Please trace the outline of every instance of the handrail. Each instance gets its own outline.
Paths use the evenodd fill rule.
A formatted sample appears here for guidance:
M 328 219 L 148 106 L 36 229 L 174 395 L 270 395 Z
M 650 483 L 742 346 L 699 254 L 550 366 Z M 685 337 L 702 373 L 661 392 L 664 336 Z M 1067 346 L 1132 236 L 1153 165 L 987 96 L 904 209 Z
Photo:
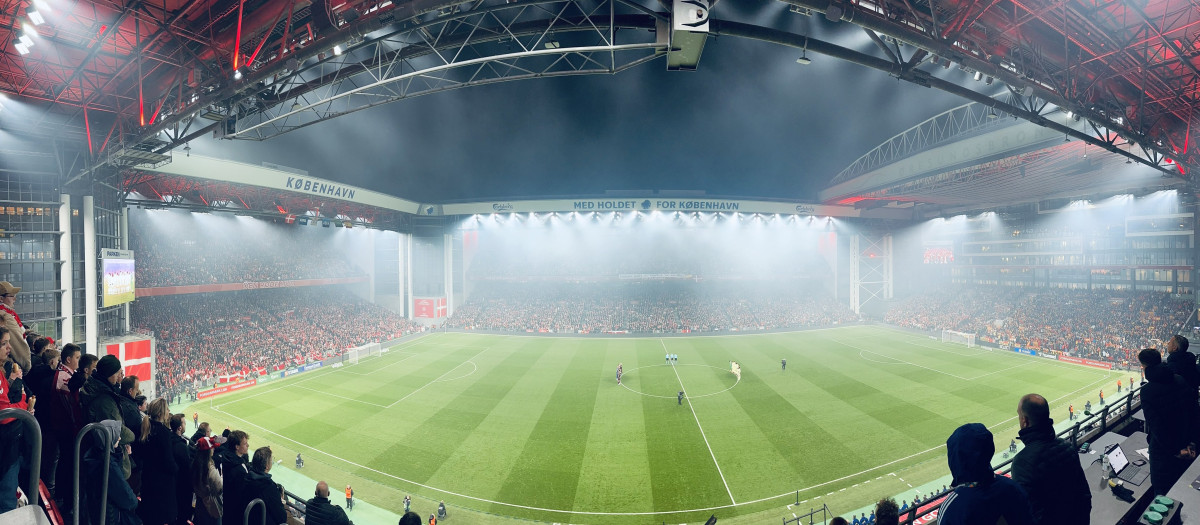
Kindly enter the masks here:
M 40 459 L 35 459 L 41 457 L 42 441 L 41 429 L 33 415 L 26 410 L 10 408 L 0 410 L 0 420 L 14 418 L 19 420 L 28 427 L 32 428 L 31 450 L 30 471 L 31 480 L 29 485 L 32 489 L 29 495 L 31 505 L 38 505 L 38 481 L 40 477 Z
M 265 502 L 260 498 L 254 498 L 247 506 L 243 513 L 243 525 L 249 525 L 250 515 L 251 511 L 257 506 L 261 507 L 262 511 L 261 513 L 262 517 L 261 523 L 265 524 L 266 520 L 266 509 Z
M 80 507 L 80 465 L 82 460 L 81 443 L 85 436 L 94 430 L 103 430 L 102 422 L 94 422 L 84 426 L 77 435 L 75 441 L 73 492 L 74 505 L 73 510 L 73 525 L 79 525 Z M 101 431 L 101 438 L 104 442 L 103 471 L 103 481 L 101 489 L 101 496 L 99 500 L 101 505 L 99 523 L 98 525 L 104 525 L 107 513 L 107 500 L 110 472 L 110 459 L 107 455 L 112 453 L 113 444 L 109 433 Z
M 1080 437 L 1085 436 L 1091 438 L 1106 433 L 1110 427 L 1110 419 L 1118 420 L 1132 416 L 1136 407 L 1140 407 L 1140 387 L 1134 389 L 1132 385 L 1128 393 L 1111 403 L 1106 405 L 1099 411 L 1086 415 L 1072 426 L 1057 433 L 1056 437 L 1065 439 L 1074 447 L 1078 448 Z M 927 516 L 938 509 L 936 507 L 921 509 L 930 505 L 954 491 L 954 487 L 950 487 L 924 500 L 914 502 L 910 508 L 902 512 L 899 521 L 899 525 L 912 525 L 920 518 Z M 1009 474 L 1015 456 L 993 467 L 994 472 L 1004 475 Z M 1135 406 L 1135 396 L 1138 402 Z M 1094 428 L 1098 422 L 1098 428 Z

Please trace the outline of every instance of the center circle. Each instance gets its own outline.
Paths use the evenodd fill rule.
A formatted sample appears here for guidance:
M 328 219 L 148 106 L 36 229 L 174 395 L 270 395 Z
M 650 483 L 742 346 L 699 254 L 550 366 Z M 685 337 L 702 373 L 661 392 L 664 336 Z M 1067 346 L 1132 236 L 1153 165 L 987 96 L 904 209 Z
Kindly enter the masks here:
M 731 370 L 704 364 L 658 364 L 641 366 L 623 372 L 621 386 L 634 393 L 650 397 L 676 400 L 681 381 L 686 391 L 686 398 L 693 399 L 707 397 L 727 392 L 740 382 L 740 378 L 734 375 Z M 684 367 L 701 367 L 723 372 L 727 379 L 718 374 L 716 381 L 729 383 L 722 388 L 716 388 L 700 386 L 692 386 L 698 383 L 694 380 L 689 383 L 688 376 L 696 369 Z M 710 375 L 705 382 L 711 383 L 715 380 Z M 637 387 L 630 386 L 631 378 Z

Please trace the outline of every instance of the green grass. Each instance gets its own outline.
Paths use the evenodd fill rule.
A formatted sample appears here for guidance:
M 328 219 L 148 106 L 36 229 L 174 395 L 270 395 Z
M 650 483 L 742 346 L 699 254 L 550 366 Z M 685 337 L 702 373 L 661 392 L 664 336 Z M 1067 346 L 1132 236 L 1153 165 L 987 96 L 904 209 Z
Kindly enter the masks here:
M 1051 401 L 1056 419 L 1065 420 L 1066 403 L 1080 404 L 1114 382 L 1119 374 L 999 351 L 970 349 L 883 327 L 847 327 L 798 333 L 675 338 L 561 338 L 435 333 L 353 366 L 323 369 L 194 405 L 204 420 L 249 431 L 252 448 L 270 443 L 287 465 L 297 450 L 306 455 L 306 474 L 330 479 L 332 487 L 354 482 L 360 498 L 396 512 L 405 493 L 427 507 L 440 498 L 457 511 L 456 523 L 491 523 L 499 516 L 570 523 L 674 523 L 702 521 L 715 512 L 725 524 L 791 517 L 787 504 L 804 499 L 803 508 L 825 504 L 842 514 L 946 475 L 943 443 L 954 428 L 969 421 L 987 424 L 1004 446 L 1016 434 L 1015 409 L 1019 396 L 1036 391 Z M 743 366 L 740 382 L 728 371 L 731 358 Z M 614 383 L 617 363 L 625 364 L 624 386 Z M 663 364 L 665 351 L 680 355 L 677 367 Z M 680 407 L 674 394 L 683 388 L 689 396 Z M 309 488 L 288 487 L 301 495 Z

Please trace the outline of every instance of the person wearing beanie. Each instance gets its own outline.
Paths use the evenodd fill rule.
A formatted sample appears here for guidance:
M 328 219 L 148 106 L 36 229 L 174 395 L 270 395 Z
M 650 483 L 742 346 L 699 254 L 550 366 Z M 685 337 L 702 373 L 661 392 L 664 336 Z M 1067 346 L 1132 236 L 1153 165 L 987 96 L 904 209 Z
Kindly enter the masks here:
M 938 525 L 968 525 L 997 523 L 1003 518 L 1008 525 L 1033 525 L 1033 519 L 1030 504 L 1024 491 L 1018 483 L 1004 476 L 996 474 L 990 463 L 995 451 L 993 435 L 982 423 L 971 423 L 961 426 L 953 432 L 946 443 L 949 468 L 953 478 L 954 490 L 944 500 L 938 510 Z
M 79 393 L 85 423 L 89 423 L 110 420 L 123 421 L 119 407 L 119 384 L 123 377 L 121 363 L 114 355 L 104 355 L 97 364 L 96 370 L 85 382 Z M 129 478 L 131 467 L 126 446 L 134 442 L 134 434 L 122 424 L 120 435 L 118 452 L 121 457 L 124 480 Z

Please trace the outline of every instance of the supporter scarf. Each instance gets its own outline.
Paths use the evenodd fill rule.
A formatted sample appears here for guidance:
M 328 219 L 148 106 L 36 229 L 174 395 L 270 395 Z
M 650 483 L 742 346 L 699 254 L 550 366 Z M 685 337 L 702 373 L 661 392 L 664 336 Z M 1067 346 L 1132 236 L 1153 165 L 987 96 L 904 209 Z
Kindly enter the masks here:
M 3 304 L 0 304 L 0 310 L 8 313 L 14 317 L 19 327 L 20 326 L 24 326 L 18 314 L 14 310 Z

